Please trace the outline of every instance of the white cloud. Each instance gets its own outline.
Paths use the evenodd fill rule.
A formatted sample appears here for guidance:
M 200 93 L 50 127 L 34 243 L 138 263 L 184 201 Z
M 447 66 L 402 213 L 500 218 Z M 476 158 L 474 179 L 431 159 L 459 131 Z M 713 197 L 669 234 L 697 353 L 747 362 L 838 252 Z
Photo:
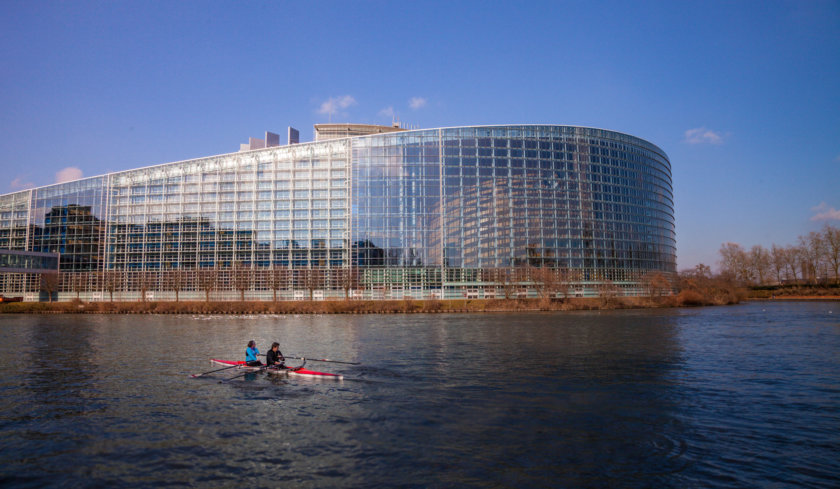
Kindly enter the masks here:
M 427 99 L 422 97 L 412 97 L 409 101 L 409 107 L 414 110 L 420 109 L 420 108 L 424 107 L 427 103 Z
M 76 167 L 67 167 L 58 171 L 55 176 L 56 180 L 55 183 L 60 183 L 75 180 L 81 179 L 83 175 L 82 171 Z
M 385 118 L 394 118 L 395 114 L 395 112 L 393 106 L 389 106 L 379 111 L 379 116 Z
M 343 95 L 345 96 L 331 97 L 323 102 L 318 110 L 318 113 L 331 116 L 339 112 L 340 109 L 344 109 L 357 104 L 355 98 L 350 95 Z
M 17 177 L 9 183 L 9 188 L 12 190 L 25 190 L 31 188 L 35 186 L 35 184 L 31 182 L 27 182 L 23 181 L 23 177 Z
M 840 211 L 834 208 L 829 206 L 824 202 L 810 209 L 816 213 L 816 214 L 810 218 L 811 221 L 833 220 L 840 220 Z
M 723 136 L 721 133 L 702 127 L 699 128 L 690 129 L 685 131 L 685 137 L 684 142 L 691 144 L 709 144 L 718 145 L 723 143 Z

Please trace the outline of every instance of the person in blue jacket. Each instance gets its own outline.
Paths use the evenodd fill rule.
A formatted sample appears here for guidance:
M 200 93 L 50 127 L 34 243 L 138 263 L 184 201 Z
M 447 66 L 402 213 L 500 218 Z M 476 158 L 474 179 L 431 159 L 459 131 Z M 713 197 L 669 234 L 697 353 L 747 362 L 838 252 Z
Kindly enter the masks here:
M 254 339 L 249 342 L 245 352 L 246 356 L 245 363 L 249 366 L 263 366 L 262 362 L 256 358 L 261 354 L 256 346 Z

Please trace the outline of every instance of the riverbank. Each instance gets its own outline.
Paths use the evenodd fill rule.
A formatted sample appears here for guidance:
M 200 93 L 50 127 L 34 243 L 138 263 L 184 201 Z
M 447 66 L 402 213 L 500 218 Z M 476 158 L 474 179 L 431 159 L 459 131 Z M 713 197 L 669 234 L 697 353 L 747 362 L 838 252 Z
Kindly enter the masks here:
M 840 296 L 796 296 L 793 295 L 789 296 L 761 297 L 751 297 L 745 300 L 754 301 L 840 301 Z
M 34 313 L 39 314 L 61 313 L 88 314 L 378 314 L 508 312 L 525 311 L 562 311 L 632 309 L 708 305 L 692 300 L 685 302 L 680 295 L 657 297 L 624 297 L 547 299 L 490 299 L 370 301 L 352 300 L 253 302 L 226 301 L 222 302 L 187 301 L 177 302 L 83 302 L 79 301 L 46 303 L 42 302 L 23 302 L 0 304 L 0 314 Z
M 792 300 L 796 301 L 809 300 L 840 300 L 840 286 L 812 285 L 793 285 L 789 286 L 767 286 L 753 287 L 746 290 L 746 299 L 753 300 Z

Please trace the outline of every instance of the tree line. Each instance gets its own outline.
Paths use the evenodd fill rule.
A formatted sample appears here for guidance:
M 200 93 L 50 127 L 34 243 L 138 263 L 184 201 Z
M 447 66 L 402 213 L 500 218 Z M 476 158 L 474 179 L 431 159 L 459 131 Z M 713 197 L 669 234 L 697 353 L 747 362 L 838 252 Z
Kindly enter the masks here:
M 773 244 L 769 249 L 761 245 L 755 245 L 747 249 L 736 243 L 727 242 L 720 247 L 720 275 L 742 286 L 805 284 L 819 285 L 840 284 L 840 228 L 827 224 L 822 230 L 811 232 L 806 235 L 798 237 L 796 244 L 785 246 Z
M 240 301 L 245 301 L 245 293 L 252 290 L 263 291 L 272 290 L 274 302 L 278 300 L 278 292 L 294 289 L 305 290 L 312 301 L 314 291 L 324 288 L 343 291 L 346 299 L 349 293 L 360 285 L 360 272 L 355 269 L 253 269 L 238 263 L 228 269 L 175 269 L 159 271 L 142 271 L 111 270 L 95 272 L 55 273 L 43 273 L 40 277 L 40 291 L 45 292 L 50 303 L 55 292 L 75 292 L 76 299 L 80 299 L 81 293 L 105 290 L 113 303 L 115 292 L 133 291 L 139 293 L 140 301 L 145 301 L 148 293 L 156 291 L 173 291 L 177 303 L 180 299 L 181 292 L 202 291 L 208 303 L 213 292 L 238 291 Z

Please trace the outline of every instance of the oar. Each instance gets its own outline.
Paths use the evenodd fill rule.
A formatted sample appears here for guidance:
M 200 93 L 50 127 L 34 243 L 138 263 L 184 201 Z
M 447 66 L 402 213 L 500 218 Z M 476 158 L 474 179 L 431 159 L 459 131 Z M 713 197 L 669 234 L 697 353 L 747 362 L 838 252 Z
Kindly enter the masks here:
M 196 374 L 192 374 L 191 377 L 194 378 L 200 377 L 204 375 L 228 369 L 240 367 L 240 365 L 235 365 L 227 367 L 226 367 L 202 373 Z
M 324 362 L 336 363 L 345 364 L 356 365 L 360 365 L 360 362 L 352 362 L 338 361 L 327 359 L 317 359 L 292 356 L 284 356 L 284 358 L 291 359 L 295 359 L 308 360 Z M 262 354 L 257 355 L 260 356 L 267 356 Z
M 299 359 L 311 361 L 327 362 L 334 363 L 346 364 L 355 365 L 360 365 L 360 362 L 353 362 L 339 361 L 328 359 L 316 359 L 308 357 L 285 356 L 288 360 L 289 358 L 294 359 Z
M 268 366 L 264 366 L 255 372 L 246 372 L 242 374 L 235 376 L 234 377 L 219 381 L 219 383 L 223 383 L 237 378 L 242 377 L 251 373 L 255 373 L 264 371 L 267 367 Z

